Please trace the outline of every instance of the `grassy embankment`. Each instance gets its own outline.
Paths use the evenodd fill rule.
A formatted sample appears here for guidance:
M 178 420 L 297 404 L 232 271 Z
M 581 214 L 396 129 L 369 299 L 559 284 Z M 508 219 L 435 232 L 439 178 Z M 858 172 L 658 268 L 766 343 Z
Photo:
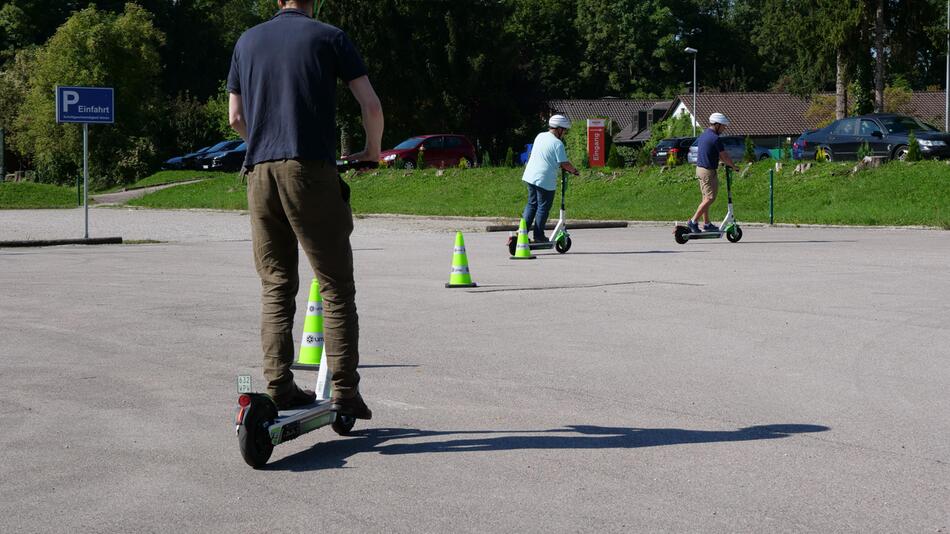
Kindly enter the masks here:
M 805 174 L 793 174 L 791 164 L 775 175 L 775 219 L 778 223 L 881 225 L 923 225 L 950 228 L 950 164 L 932 161 L 912 163 L 890 163 L 880 168 L 850 174 L 851 163 L 816 164 Z M 461 170 L 451 169 L 438 176 L 435 170 L 410 171 L 382 170 L 346 176 L 353 189 L 353 205 L 355 213 L 396 213 L 426 215 L 488 216 L 515 218 L 521 211 L 525 198 L 520 169 L 491 168 Z M 661 173 L 658 168 L 596 171 L 585 170 L 580 178 L 570 177 L 567 199 L 568 216 L 573 219 L 682 220 L 693 212 L 699 195 L 692 168 L 684 166 Z M 235 174 L 185 171 L 164 171 L 135 184 L 141 186 L 203 178 L 203 182 L 170 188 L 130 202 L 131 205 L 160 208 L 246 209 L 246 190 Z M 754 165 L 744 176 L 735 178 L 733 193 L 739 221 L 768 222 L 768 162 Z M 0 184 L 0 208 L 74 207 L 76 190 L 38 184 Z M 725 183 L 713 211 L 718 218 L 725 210 Z
M 26 182 L 17 183 L 0 183 L 0 209 L 66 208 L 76 207 L 81 201 L 77 202 L 77 191 L 75 186 L 58 186 Z M 90 195 L 162 185 L 186 181 L 201 180 L 234 176 L 228 173 L 201 171 L 161 171 L 130 185 L 113 187 L 107 190 L 97 191 L 90 191 Z
M 853 163 L 816 164 L 806 174 L 794 174 L 788 163 L 775 177 L 775 221 L 780 223 L 878 225 L 924 225 L 950 228 L 950 164 L 930 161 L 913 163 L 891 163 L 879 168 L 850 174 Z M 526 199 L 520 169 L 491 168 L 487 169 L 447 170 L 439 177 L 435 170 L 410 171 L 382 170 L 346 176 L 353 189 L 353 206 L 356 213 L 391 213 L 436 215 L 517 217 Z M 567 204 L 569 219 L 654 220 L 662 221 L 681 220 L 691 215 L 700 197 L 691 167 L 683 166 L 663 173 L 657 168 L 596 171 L 585 170 L 580 178 L 569 177 Z M 167 189 L 129 203 L 135 205 L 160 208 L 246 209 L 245 188 L 233 174 L 198 183 Z M 733 194 L 739 221 L 768 222 L 769 163 L 759 163 L 734 181 Z M 725 211 L 725 186 L 723 178 L 720 196 L 712 210 L 717 218 Z
M 75 208 L 77 204 L 77 198 L 76 189 L 71 187 L 65 187 L 27 182 L 9 183 L 0 183 L 0 209 L 66 208 Z

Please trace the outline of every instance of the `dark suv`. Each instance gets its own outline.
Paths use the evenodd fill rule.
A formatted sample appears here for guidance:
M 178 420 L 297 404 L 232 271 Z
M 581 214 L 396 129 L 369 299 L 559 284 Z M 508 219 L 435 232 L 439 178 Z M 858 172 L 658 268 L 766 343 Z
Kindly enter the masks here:
M 678 165 L 687 161 L 690 145 L 695 141 L 696 137 L 677 137 L 675 138 L 669 138 L 661 140 L 652 151 L 652 159 L 654 164 L 659 165 L 666 165 L 670 154 L 674 154 Z
M 911 116 L 892 114 L 870 114 L 837 120 L 825 128 L 804 134 L 799 140 L 805 142 L 809 148 L 817 149 L 819 147 L 825 150 L 829 160 L 840 160 L 855 159 L 862 144 L 867 143 L 872 155 L 901 160 L 906 157 L 909 147 L 908 135 L 913 130 L 920 146 L 922 156 L 929 158 L 941 158 L 950 156 L 950 133 L 944 132 Z
M 384 151 L 380 154 L 381 160 L 388 165 L 410 169 L 416 166 L 418 154 L 422 151 L 424 166 L 440 168 L 458 166 L 460 159 L 465 159 L 470 167 L 477 160 L 474 146 L 467 138 L 461 135 L 449 134 L 436 134 L 434 135 L 424 135 L 410 138 L 397 145 L 392 149 Z

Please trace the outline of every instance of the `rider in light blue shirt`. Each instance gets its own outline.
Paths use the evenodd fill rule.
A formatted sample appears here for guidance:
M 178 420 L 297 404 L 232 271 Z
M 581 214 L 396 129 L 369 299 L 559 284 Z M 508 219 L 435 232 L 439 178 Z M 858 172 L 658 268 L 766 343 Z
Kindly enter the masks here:
M 528 186 L 528 200 L 523 213 L 523 218 L 532 231 L 535 242 L 545 242 L 549 239 L 544 234 L 544 229 L 555 195 L 558 173 L 561 168 L 576 176 L 580 172 L 569 162 L 562 138 L 571 126 L 570 120 L 562 115 L 553 115 L 549 121 L 549 131 L 541 133 L 536 137 L 522 179 Z

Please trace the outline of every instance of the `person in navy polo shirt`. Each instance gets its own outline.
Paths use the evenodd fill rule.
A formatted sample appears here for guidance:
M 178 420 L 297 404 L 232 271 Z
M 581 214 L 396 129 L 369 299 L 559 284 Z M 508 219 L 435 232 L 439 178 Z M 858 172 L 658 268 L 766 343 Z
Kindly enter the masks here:
M 703 217 L 704 225 L 701 231 L 719 231 L 718 227 L 709 220 L 709 208 L 716 198 L 718 190 L 718 179 L 717 170 L 721 159 L 726 166 L 738 171 L 719 137 L 729 124 L 728 118 L 721 113 L 713 113 L 709 119 L 710 127 L 704 131 L 698 139 L 697 148 L 697 166 L 696 173 L 703 197 L 693 217 L 686 223 L 690 232 L 695 233 L 701 232 L 698 226 L 699 217 Z
M 290 369 L 294 356 L 293 324 L 298 286 L 298 242 L 319 280 L 324 308 L 325 346 L 333 388 L 332 411 L 368 420 L 372 414 L 359 393 L 358 317 L 356 312 L 352 248 L 349 240 L 354 225 L 346 188 L 336 171 L 336 88 L 339 79 L 347 85 L 361 107 L 366 148 L 346 159 L 378 162 L 384 121 L 380 102 L 368 78 L 366 66 L 344 31 L 313 19 L 313 0 L 276 0 L 280 11 L 270 20 L 247 30 L 235 44 L 228 81 L 230 124 L 247 143 L 245 171 L 255 265 L 262 282 L 261 332 L 264 374 L 270 394 L 280 410 L 309 404 L 316 398 L 313 391 L 301 389 L 295 383 Z

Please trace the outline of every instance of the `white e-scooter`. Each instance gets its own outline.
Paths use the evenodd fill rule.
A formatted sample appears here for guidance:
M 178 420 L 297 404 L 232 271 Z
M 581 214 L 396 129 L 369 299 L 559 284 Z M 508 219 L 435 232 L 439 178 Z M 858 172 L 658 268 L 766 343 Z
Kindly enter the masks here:
M 305 406 L 287 410 L 279 410 L 271 397 L 266 394 L 252 392 L 251 375 L 238 376 L 239 409 L 235 423 L 241 454 L 247 464 L 256 469 L 263 467 L 269 459 L 275 446 L 286 442 L 329 424 L 338 435 L 344 436 L 349 434 L 356 422 L 354 417 L 331 411 L 331 382 L 327 379 L 328 371 L 327 356 L 324 348 L 320 365 L 294 364 L 291 369 L 317 371 L 317 378 L 314 390 L 317 394 L 315 402 Z M 339 172 L 373 166 L 372 162 L 338 162 L 337 167 Z M 341 188 L 348 202 L 348 188 L 341 178 Z
M 674 229 L 674 237 L 676 242 L 684 245 L 687 241 L 695 239 L 707 239 L 720 238 L 724 234 L 729 242 L 735 243 L 741 240 L 742 236 L 742 231 L 737 222 L 734 215 L 733 204 L 731 193 L 731 186 L 732 176 L 731 169 L 727 168 L 726 174 L 727 190 L 727 212 L 725 218 L 719 226 L 719 231 L 690 232 L 688 228 L 685 224 L 677 224 Z
M 561 176 L 561 200 L 559 218 L 551 234 L 552 238 L 546 242 L 532 242 L 529 244 L 530 250 L 545 250 L 553 248 L 560 254 L 568 252 L 572 245 L 572 241 L 569 233 L 567 227 L 565 205 L 565 194 L 567 182 L 567 171 L 562 169 Z M 510 232 L 508 238 L 507 245 L 510 255 L 514 256 L 516 252 L 518 234 L 515 232 Z

